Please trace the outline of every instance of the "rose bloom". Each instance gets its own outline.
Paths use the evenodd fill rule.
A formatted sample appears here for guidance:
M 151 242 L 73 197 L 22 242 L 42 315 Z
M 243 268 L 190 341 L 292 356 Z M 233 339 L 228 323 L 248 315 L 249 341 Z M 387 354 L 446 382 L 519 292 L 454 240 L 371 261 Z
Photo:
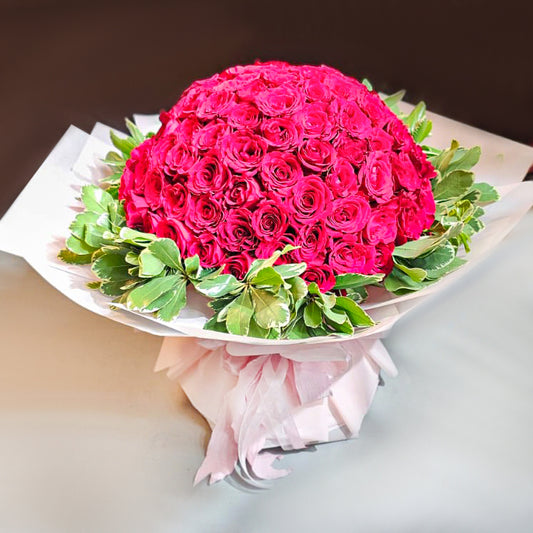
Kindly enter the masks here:
M 302 163 L 311 170 L 321 172 L 327 170 L 335 163 L 336 157 L 336 153 L 333 147 L 330 143 L 312 138 L 303 142 L 299 150 L 299 158 Z
M 195 148 L 189 145 L 183 144 L 176 144 L 167 152 L 163 168 L 166 175 L 171 176 L 178 174 L 183 174 L 188 172 L 198 160 L 197 152 Z
M 327 105 L 318 103 L 313 103 L 303 107 L 298 116 L 303 129 L 304 135 L 308 137 L 315 137 L 324 140 L 330 140 L 334 132 L 333 126 L 330 120 Z
M 188 184 L 190 191 L 196 194 L 217 192 L 224 189 L 228 180 L 229 173 L 227 168 L 218 158 L 216 152 L 211 152 L 206 155 L 202 156 L 196 164 L 188 173 L 189 177 Z
M 214 231 L 223 219 L 223 211 L 220 202 L 215 198 L 209 195 L 203 195 L 199 196 L 189 196 L 187 199 L 187 211 L 185 219 L 188 226 L 197 230 L 203 230 Z
M 264 185 L 269 189 L 273 191 L 284 192 L 289 192 L 292 187 L 302 178 L 303 172 L 300 164 L 296 157 L 290 153 L 278 151 L 273 151 L 266 154 L 262 162 L 260 172 Z
M 394 243 L 397 233 L 397 205 L 393 204 L 382 206 L 372 211 L 364 231 L 365 242 L 372 245 L 376 245 L 379 243 Z
M 168 184 L 168 183 L 164 185 L 163 192 L 163 207 L 166 213 L 177 218 L 183 218 L 187 209 L 188 199 L 189 193 L 188 195 L 187 189 L 184 184 L 180 183 Z
M 198 255 L 202 267 L 207 268 L 216 267 L 222 264 L 225 259 L 225 254 L 217 240 L 213 234 L 208 232 L 206 232 L 198 235 L 190 241 L 188 251 L 189 255 Z
M 269 146 L 284 151 L 293 149 L 301 142 L 302 134 L 301 126 L 288 118 L 274 118 L 267 120 L 263 120 L 260 127 L 262 135 Z
M 260 125 L 260 113 L 257 107 L 253 104 L 248 102 L 242 103 L 234 103 L 227 113 L 228 123 L 235 128 L 243 128 L 254 129 Z
M 341 238 L 334 240 L 329 257 L 329 265 L 338 273 L 354 273 L 369 274 L 374 270 L 375 252 L 374 247 L 361 243 L 355 235 L 346 235 Z
M 336 283 L 336 279 L 332 269 L 328 265 L 322 264 L 310 264 L 302 275 L 302 277 L 307 283 L 316 282 L 322 292 L 326 292 L 332 289 Z
M 330 246 L 331 239 L 328 231 L 321 220 L 311 225 L 306 225 L 301 227 L 295 239 L 294 243 L 298 248 L 292 252 L 296 261 L 322 263 L 325 259 L 327 250 Z
M 221 147 L 224 162 L 230 167 L 237 172 L 245 172 L 255 170 L 260 164 L 264 155 L 267 150 L 267 145 L 264 139 L 248 131 L 243 131 L 226 135 L 221 142 Z
M 237 208 L 230 211 L 225 218 L 225 220 L 218 228 L 218 239 L 223 247 L 228 250 L 234 252 L 240 252 L 252 249 L 258 241 L 252 226 L 252 216 L 250 211 L 245 208 Z
M 333 201 L 331 211 L 326 220 L 326 224 L 331 231 L 332 235 L 340 236 L 344 233 L 358 233 L 364 228 L 368 221 L 371 213 L 370 205 L 363 195 L 356 195 L 344 198 L 339 198 Z
M 225 259 L 223 274 L 231 274 L 241 281 L 247 273 L 251 263 L 253 259 L 246 253 L 239 254 L 233 255 Z
M 224 192 L 223 200 L 228 207 L 249 207 L 258 203 L 262 196 L 262 192 L 259 183 L 252 175 L 244 174 L 231 174 Z
M 164 238 L 168 238 L 176 242 L 179 249 L 183 255 L 187 256 L 189 252 L 188 247 L 189 243 L 192 241 L 193 237 L 191 232 L 179 219 L 167 218 L 162 220 L 156 225 L 155 234 L 159 237 Z
M 326 183 L 330 188 L 334 195 L 340 197 L 344 197 L 356 193 L 359 187 L 358 178 L 351 163 L 346 159 L 342 158 L 337 160 L 332 170 L 330 170 L 326 177 Z
M 199 150 L 207 151 L 218 147 L 221 139 L 230 129 L 227 123 L 222 121 L 217 122 L 216 121 L 210 123 L 194 132 L 192 142 L 195 148 Z
M 294 219 L 302 224 L 311 224 L 317 220 L 322 218 L 329 213 L 331 206 L 331 192 L 319 176 L 306 176 L 305 180 L 300 181 L 293 187 L 293 194 L 290 200 L 289 205 L 293 213 Z
M 288 217 L 284 208 L 278 200 L 270 199 L 265 199 L 258 204 L 252 215 L 252 227 L 255 233 L 260 239 L 277 240 L 284 234 L 288 226 Z
M 291 86 L 284 85 L 279 87 L 266 90 L 260 93 L 257 97 L 257 104 L 259 108 L 265 115 L 273 117 L 292 114 L 301 107 L 302 101 L 301 93 Z
M 361 168 L 360 173 L 360 178 L 366 189 L 370 198 L 375 200 L 379 203 L 384 203 L 392 198 L 394 191 L 394 182 L 392 176 L 392 168 L 389 159 L 388 154 L 381 152 L 372 152 L 368 154 L 365 162 Z

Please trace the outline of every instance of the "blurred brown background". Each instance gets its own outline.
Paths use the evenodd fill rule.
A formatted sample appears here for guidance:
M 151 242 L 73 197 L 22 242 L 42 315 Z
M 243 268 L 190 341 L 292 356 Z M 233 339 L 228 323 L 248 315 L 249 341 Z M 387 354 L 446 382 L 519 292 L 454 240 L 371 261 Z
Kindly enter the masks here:
M 136 112 L 152 113 L 173 105 L 187 84 L 237 63 L 247 63 L 259 59 L 282 59 L 297 63 L 327 63 L 355 77 L 368 77 L 379 91 L 391 92 L 405 87 L 408 101 L 425 100 L 431 110 L 524 143 L 533 142 L 533 2 L 507 0 L 491 8 L 492 2 L 448 0 L 444 2 L 370 1 L 235 1 L 94 0 L 85 2 L 42 0 L 0 0 L 0 117 L 3 135 L 0 145 L 1 183 L 0 210 L 3 214 L 70 123 L 88 131 L 97 120 L 120 128 L 124 117 Z

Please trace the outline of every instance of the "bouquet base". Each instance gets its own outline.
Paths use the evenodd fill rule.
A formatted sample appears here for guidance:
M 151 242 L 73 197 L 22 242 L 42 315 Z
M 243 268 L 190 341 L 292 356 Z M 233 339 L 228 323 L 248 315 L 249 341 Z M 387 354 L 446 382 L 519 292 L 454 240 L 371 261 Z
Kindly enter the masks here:
M 280 350 L 276 347 L 246 345 L 188 338 L 166 337 L 156 364 L 156 371 L 167 369 L 168 378 L 177 380 L 196 409 L 205 417 L 212 429 L 205 459 L 196 475 L 195 484 L 208 476 L 211 483 L 221 480 L 235 471 L 249 484 L 261 487 L 261 480 L 273 479 L 286 475 L 288 471 L 273 468 L 273 462 L 280 456 L 267 450 L 278 447 L 284 450 L 298 450 L 314 444 L 356 437 L 379 384 L 381 369 L 394 377 L 397 371 L 380 339 L 350 340 L 320 347 L 320 360 L 301 360 L 299 347 L 289 346 Z M 303 349 L 309 359 L 309 346 Z

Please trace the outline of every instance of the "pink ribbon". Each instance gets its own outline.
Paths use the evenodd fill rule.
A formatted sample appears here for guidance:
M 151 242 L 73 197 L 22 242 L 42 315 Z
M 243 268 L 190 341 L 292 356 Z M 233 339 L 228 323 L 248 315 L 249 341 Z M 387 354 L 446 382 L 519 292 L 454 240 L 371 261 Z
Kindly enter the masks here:
M 377 388 L 381 368 L 395 376 L 396 369 L 379 339 L 354 340 L 321 346 L 323 361 L 316 353 L 310 361 L 302 360 L 301 347 L 271 347 L 282 353 L 265 353 L 265 346 L 234 346 L 222 342 L 173 337 L 166 338 L 156 365 L 156 370 L 166 369 L 169 377 L 178 381 L 193 404 L 207 419 L 213 430 L 204 460 L 195 477 L 195 484 L 208 477 L 210 484 L 220 480 L 236 471 L 249 485 L 262 486 L 261 480 L 270 480 L 286 475 L 289 471 L 273 468 L 273 462 L 280 456 L 269 452 L 267 448 L 280 447 L 284 450 L 298 450 L 312 444 L 356 436 Z

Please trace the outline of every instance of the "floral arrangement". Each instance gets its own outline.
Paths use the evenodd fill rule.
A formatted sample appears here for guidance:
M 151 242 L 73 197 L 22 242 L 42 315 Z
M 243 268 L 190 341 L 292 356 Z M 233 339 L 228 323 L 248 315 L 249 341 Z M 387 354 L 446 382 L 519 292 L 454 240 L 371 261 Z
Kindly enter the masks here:
M 465 263 L 457 254 L 462 247 L 468 252 L 471 236 L 482 229 L 483 205 L 499 199 L 493 186 L 475 182 L 471 169 L 479 160 L 480 147 L 464 149 L 454 140 L 446 151 L 422 144 L 432 130 L 422 102 L 406 116 L 397 109 L 402 92 L 383 99 L 369 86 L 326 66 L 292 66 L 282 61 L 235 67 L 191 85 L 171 110 L 161 113 L 161 128 L 154 134 L 144 135 L 128 120 L 129 137 L 110 135 L 118 152 L 109 152 L 105 161 L 113 171 L 100 185 L 85 185 L 80 196 L 86 210 L 76 216 L 60 258 L 67 263 L 90 264 L 98 280 L 88 286 L 114 298 L 114 304 L 154 315 L 163 321 L 173 321 L 186 305 L 188 285 L 208 298 L 213 315 L 203 327 L 218 332 L 268 339 L 294 339 L 330 335 L 346 336 L 375 323 L 360 305 L 368 297 L 368 288 L 399 294 L 421 290 Z

